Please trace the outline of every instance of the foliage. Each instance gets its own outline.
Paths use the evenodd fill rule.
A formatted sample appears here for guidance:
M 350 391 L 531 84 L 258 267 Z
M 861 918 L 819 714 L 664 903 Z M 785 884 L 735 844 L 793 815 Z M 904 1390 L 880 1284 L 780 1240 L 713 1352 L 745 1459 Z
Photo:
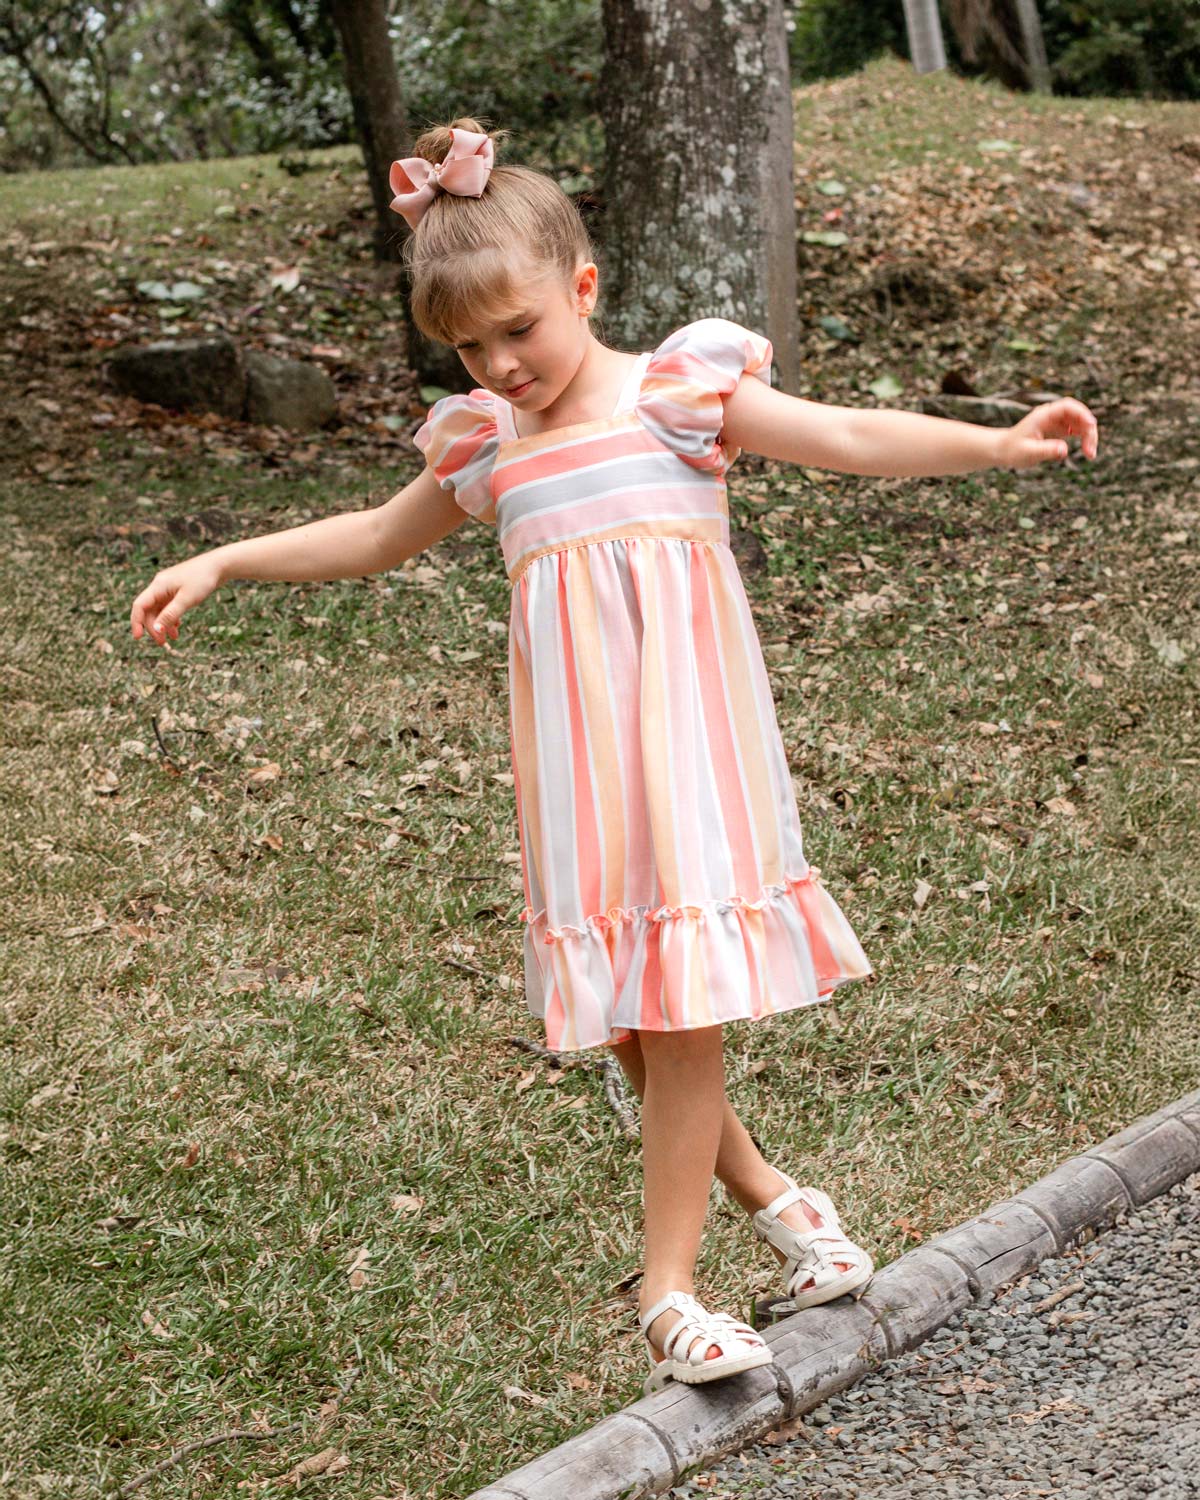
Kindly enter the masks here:
M 422 0 L 406 8 L 405 24 L 394 29 L 402 89 L 415 134 L 428 123 L 445 121 L 461 114 L 483 116 L 486 122 L 514 131 L 509 159 L 599 149 L 595 94 L 604 50 L 599 5 L 592 0 L 460 0 L 455 5 Z
M 1038 0 L 1055 92 L 1072 95 L 1133 95 L 1166 98 L 1200 98 L 1200 4 L 1195 0 Z M 796 0 L 790 45 L 794 81 L 803 82 L 852 73 L 885 50 L 909 56 L 902 0 Z M 983 71 L 965 60 L 943 6 L 943 30 L 948 63 L 953 70 L 968 76 Z M 1006 0 L 993 0 L 999 8 Z
M 797 83 L 813 82 L 821 78 L 842 76 L 855 71 L 871 59 L 888 50 L 908 57 L 907 39 L 901 0 L 795 0 L 789 39 L 793 81 Z
M 49 11 L 43 0 L 9 0 L 0 17 L 0 161 L 8 172 L 103 162 L 143 162 L 245 155 L 343 144 L 354 139 L 352 114 L 328 0 L 217 0 L 205 7 L 188 0 L 131 0 L 99 10 L 83 0 L 65 0 Z M 593 95 L 601 58 L 600 7 L 592 0 L 466 0 L 450 4 L 419 0 L 392 15 L 391 29 L 402 97 L 414 136 L 427 122 L 480 113 L 515 132 L 510 158 L 596 148 Z
M 66 0 L 49 14 L 40 0 L 11 0 L 0 20 L 0 137 L 5 171 L 74 166 L 90 162 L 151 162 L 249 154 L 339 142 L 349 138 L 350 110 L 336 48 L 320 14 L 322 0 L 296 0 L 287 7 L 295 22 L 290 29 L 277 23 L 264 0 L 229 5 L 197 6 L 190 0 L 135 0 L 98 9 L 83 0 Z
M 1052 58 L 1055 91 L 1069 95 L 1103 95 L 1200 99 L 1200 5 L 1194 0 L 1067 0 L 1041 0 L 1048 55 Z

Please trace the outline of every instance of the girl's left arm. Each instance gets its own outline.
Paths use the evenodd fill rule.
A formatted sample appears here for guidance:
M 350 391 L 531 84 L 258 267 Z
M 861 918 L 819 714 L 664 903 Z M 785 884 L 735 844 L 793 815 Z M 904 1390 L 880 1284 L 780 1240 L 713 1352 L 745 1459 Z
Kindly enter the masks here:
M 1095 459 L 1098 443 L 1097 421 L 1087 406 L 1072 397 L 1062 398 L 1036 407 L 1011 428 L 997 428 L 899 410 L 835 406 L 794 397 L 764 384 L 756 375 L 744 374 L 724 402 L 723 441 L 740 449 L 804 465 L 862 475 L 897 477 L 949 475 L 996 467 L 1021 469 L 1068 456 L 1068 436 L 1079 436 L 1084 456 Z

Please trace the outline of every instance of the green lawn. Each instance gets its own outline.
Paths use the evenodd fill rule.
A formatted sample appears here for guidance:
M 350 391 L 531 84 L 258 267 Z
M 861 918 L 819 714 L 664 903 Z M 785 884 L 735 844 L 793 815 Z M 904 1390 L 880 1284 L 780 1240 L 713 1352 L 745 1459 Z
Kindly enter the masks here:
M 521 994 L 520 884 L 505 700 L 507 586 L 493 534 L 473 524 L 387 577 L 322 585 L 234 584 L 188 618 L 171 651 L 129 638 L 129 604 L 158 567 L 202 543 L 148 526 L 213 510 L 239 536 L 382 500 L 417 472 L 411 444 L 334 432 L 264 450 L 250 428 L 226 434 L 192 423 L 94 425 L 103 348 L 89 344 L 68 374 L 75 402 L 47 396 L 34 343 L 16 356 L 51 452 L 9 424 L 0 523 L 4 753 L 0 765 L 3 1210 L 0 1491 L 19 1500 L 80 1496 L 127 1483 L 179 1446 L 234 1430 L 260 1433 L 198 1449 L 136 1491 L 156 1499 L 293 1495 L 296 1465 L 323 1453 L 325 1493 L 363 1500 L 463 1496 L 638 1397 L 646 1367 L 634 1320 L 641 1247 L 640 1151 L 606 1098 L 596 1053 L 569 1055 L 561 1069 L 515 1040 L 543 1038 Z M 1180 260 L 1153 296 L 1080 260 L 1073 308 L 1058 306 L 1037 377 L 1091 399 L 1101 419 L 1100 461 L 920 482 L 862 479 L 743 459 L 731 496 L 812 860 L 852 921 L 878 973 L 826 1005 L 726 1031 L 730 1098 L 772 1160 L 827 1189 L 879 1265 L 1040 1176 L 1065 1157 L 1196 1086 L 1200 1049 L 1197 967 L 1197 438 L 1186 339 L 1163 336 Z M 264 171 L 259 201 L 308 191 L 265 160 L 49 175 L 0 183 L 11 232 L 66 244 L 97 187 L 124 247 L 31 267 L 12 252 L 0 266 L 0 295 L 27 284 L 72 317 L 122 257 L 141 274 L 196 272 L 190 235 L 151 247 L 144 236 L 204 222 L 209 248 L 252 280 L 278 220 L 205 217 L 212 189 Z M 949 107 L 976 108 L 981 86 L 885 63 L 797 97 L 798 128 L 846 182 L 961 181 L 945 132 Z M 865 382 L 894 368 L 911 404 L 967 348 L 987 389 L 1031 377 L 983 304 L 927 334 L 920 318 L 865 322 L 853 349 L 805 332 L 811 388 L 828 401 L 870 405 Z M 696 1290 L 742 1316 L 776 1281 L 776 1262 L 717 1186 Z M 1014 136 L 1066 116 L 1137 118 L 1156 130 L 1200 130 L 1200 106 L 1000 98 Z M 854 244 L 806 264 L 805 296 L 858 310 Z M 365 197 L 351 165 L 295 205 L 313 224 Z M 1063 127 L 1064 175 L 1100 172 L 1111 146 Z M 979 241 L 1003 261 L 1028 228 L 1001 215 Z M 1074 242 L 1021 240 L 1027 282 Z M 363 297 L 357 359 L 396 315 Z M 858 222 L 902 237 L 909 221 L 883 198 Z M 336 241 L 306 240 L 309 270 L 336 279 Z M 975 158 L 990 194 L 1014 165 Z M 904 109 L 870 105 L 886 86 Z

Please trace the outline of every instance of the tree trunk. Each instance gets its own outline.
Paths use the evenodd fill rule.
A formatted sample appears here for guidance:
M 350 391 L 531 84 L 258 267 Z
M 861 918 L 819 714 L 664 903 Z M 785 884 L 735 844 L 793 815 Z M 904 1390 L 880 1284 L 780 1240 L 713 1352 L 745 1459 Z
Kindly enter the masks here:
M 617 347 L 645 349 L 682 324 L 703 316 L 725 317 L 766 334 L 774 344 L 778 386 L 793 393 L 798 389 L 795 216 L 793 176 L 794 133 L 783 0 L 741 0 L 737 7 L 707 0 L 602 0 L 607 52 L 599 91 L 606 136 L 603 238 L 603 321 L 606 338 Z
M 1030 88 L 1034 91 L 1048 94 L 1052 93 L 1052 81 L 1045 48 L 1043 32 L 1037 7 L 1036 0 L 1013 0 L 1022 36 L 1023 51 Z
M 374 249 L 377 262 L 396 260 L 393 246 L 399 243 L 396 227 L 402 223 L 388 208 L 392 195 L 388 181 L 391 162 L 401 154 L 409 132 L 389 37 L 385 0 L 330 0 L 330 13 L 340 41 L 346 79 L 376 215 Z
M 903 0 L 911 62 L 916 73 L 921 74 L 946 68 L 946 58 L 939 14 L 936 0 Z
M 385 0 L 329 0 L 332 20 L 338 35 L 355 123 L 361 146 L 375 213 L 372 243 L 376 266 L 395 266 L 394 286 L 406 327 L 408 364 L 424 379 L 454 387 L 462 384 L 463 369 L 456 353 L 424 337 L 410 318 L 407 278 L 400 263 L 400 247 L 409 230 L 403 219 L 388 208 L 393 196 L 389 183 L 390 163 L 406 153 L 409 131 L 389 35 Z
M 955 34 L 964 62 L 981 68 L 986 75 L 1012 90 L 1027 88 L 1033 85 L 1032 59 L 1018 14 L 1019 0 L 945 0 L 948 21 Z M 1045 79 L 1049 85 L 1048 66 Z M 1040 23 L 1036 31 L 1040 39 Z

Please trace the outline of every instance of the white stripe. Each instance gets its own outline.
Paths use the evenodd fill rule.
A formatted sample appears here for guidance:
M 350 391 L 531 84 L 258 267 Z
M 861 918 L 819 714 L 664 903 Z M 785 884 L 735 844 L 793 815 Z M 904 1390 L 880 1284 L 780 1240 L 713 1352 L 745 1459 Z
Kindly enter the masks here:
M 499 540 L 503 543 L 510 530 L 533 517 L 556 516 L 570 510 L 577 510 L 602 499 L 611 499 L 616 495 L 635 495 L 639 489 L 653 489 L 665 497 L 672 495 L 712 495 L 712 481 L 707 478 L 674 478 L 656 483 L 652 480 L 635 480 L 625 484 L 613 484 L 607 489 L 588 490 L 585 495 L 570 495 L 555 504 L 543 505 L 526 505 L 519 515 L 499 523 Z M 495 513 L 508 515 L 508 502 L 515 491 L 510 489 L 506 495 L 502 495 Z M 528 484 L 522 484 L 522 489 L 528 489 Z M 668 514 L 665 509 L 656 514 Z

